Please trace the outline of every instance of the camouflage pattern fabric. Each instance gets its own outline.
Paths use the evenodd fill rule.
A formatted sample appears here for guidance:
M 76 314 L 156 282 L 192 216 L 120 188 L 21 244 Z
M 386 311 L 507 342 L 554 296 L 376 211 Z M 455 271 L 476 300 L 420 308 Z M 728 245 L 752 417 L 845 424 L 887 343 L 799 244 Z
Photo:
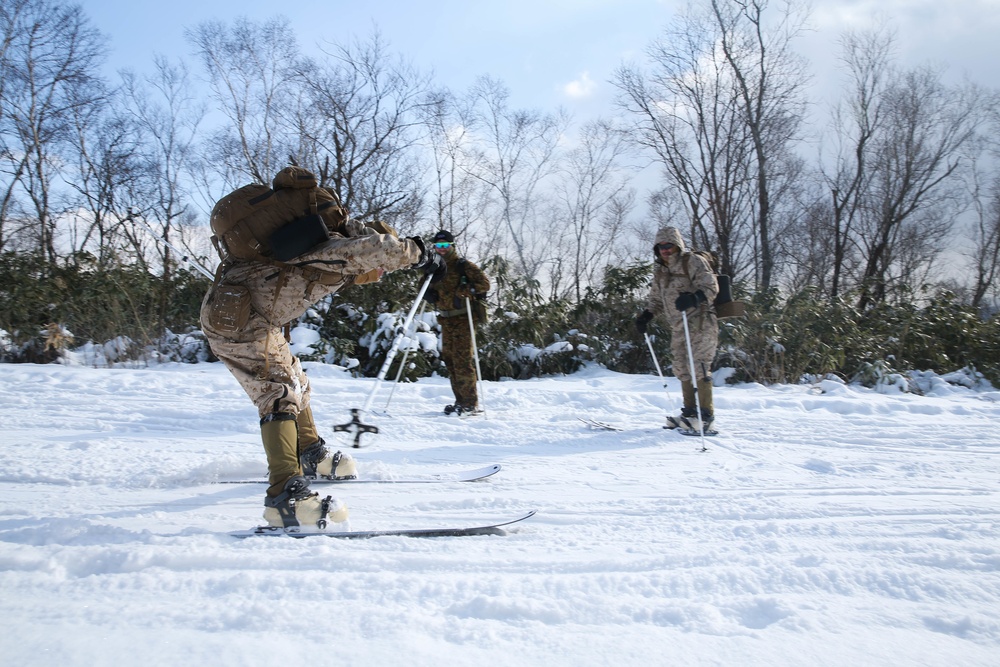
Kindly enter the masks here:
M 648 310 L 666 321 L 671 331 L 672 368 L 675 376 L 682 381 L 692 382 L 692 375 L 688 358 L 682 313 L 676 309 L 675 302 L 680 293 L 703 291 L 708 301 L 686 311 L 696 375 L 700 378 L 710 377 L 712 364 L 718 345 L 718 322 L 713 303 L 718 291 L 718 285 L 713 271 L 705 259 L 687 250 L 679 230 L 672 227 L 665 227 L 657 232 L 655 244 L 671 243 L 678 246 L 680 252 L 674 254 L 665 262 L 657 255 L 654 261 L 653 280 L 647 304 Z
M 487 276 L 477 265 L 460 257 L 453 245 L 444 256 L 448 273 L 434 286 L 438 297 L 434 304 L 439 311 L 438 320 L 441 327 L 441 357 L 448 369 L 456 404 L 469 408 L 478 408 L 477 380 L 472 339 L 466 307 L 466 297 L 473 293 L 484 295 L 490 290 L 490 282 Z M 459 270 L 459 262 L 464 260 L 464 266 Z
M 309 382 L 298 360 L 291 352 L 281 330 L 283 326 L 298 318 L 317 301 L 351 283 L 354 276 L 368 274 L 380 268 L 389 271 L 407 268 L 419 261 L 421 253 L 415 242 L 385 234 L 372 234 L 353 238 L 334 238 L 294 261 L 302 267 L 280 268 L 269 264 L 243 260 L 227 261 L 220 268 L 216 282 L 206 295 L 201 310 L 201 324 L 212 351 L 234 375 L 257 408 L 261 418 L 273 412 L 286 412 L 296 415 L 309 404 Z M 252 307 L 247 322 L 236 331 L 225 331 L 212 325 L 215 291 L 222 284 L 245 286 L 249 291 Z
M 442 352 L 441 357 L 448 368 L 450 381 L 456 404 L 470 409 L 478 406 L 477 376 L 475 367 L 473 345 L 467 315 L 440 319 Z

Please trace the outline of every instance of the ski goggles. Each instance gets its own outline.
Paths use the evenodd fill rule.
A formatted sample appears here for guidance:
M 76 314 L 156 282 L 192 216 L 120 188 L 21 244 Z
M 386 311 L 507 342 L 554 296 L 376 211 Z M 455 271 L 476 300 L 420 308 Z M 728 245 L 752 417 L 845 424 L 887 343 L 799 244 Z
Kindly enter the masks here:
M 677 247 L 675 244 L 669 243 L 662 243 L 654 245 L 654 251 L 659 252 L 663 250 L 668 250 Z
M 451 247 L 454 244 L 451 242 L 444 241 L 440 241 L 438 242 L 434 242 L 433 244 L 435 248 L 442 248 L 442 249 Z

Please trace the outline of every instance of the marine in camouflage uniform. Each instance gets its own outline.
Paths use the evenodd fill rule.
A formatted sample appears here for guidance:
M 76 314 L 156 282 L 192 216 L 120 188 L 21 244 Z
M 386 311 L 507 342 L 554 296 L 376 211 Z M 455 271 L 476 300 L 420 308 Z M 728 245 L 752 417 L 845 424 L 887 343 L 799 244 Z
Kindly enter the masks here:
M 449 370 L 450 381 L 455 400 L 453 404 L 446 406 L 445 413 L 469 414 L 479 411 L 476 370 L 474 360 L 474 351 L 467 307 L 467 299 L 471 307 L 478 300 L 485 299 L 490 287 L 490 281 L 484 272 L 476 265 L 458 254 L 452 233 L 442 230 L 437 233 L 432 241 L 434 250 L 444 259 L 447 269 L 442 279 L 426 293 L 425 298 L 438 309 L 437 319 L 441 329 L 441 357 Z M 483 324 L 475 317 L 476 307 L 472 307 L 475 325 Z
M 270 483 L 265 500 L 265 516 L 272 525 L 296 526 L 304 516 L 319 516 L 319 508 L 303 509 L 318 494 L 310 493 L 305 475 L 343 476 L 354 472 L 351 457 L 330 456 L 318 434 L 310 407 L 310 383 L 298 359 L 293 354 L 281 330 L 322 298 L 350 285 L 377 282 L 383 273 L 408 268 L 427 267 L 438 262 L 419 238 L 399 239 L 389 227 L 376 222 L 377 230 L 351 221 L 346 224 L 346 214 L 341 210 L 321 213 L 333 237 L 287 263 L 225 257 L 201 307 L 201 325 L 212 351 L 230 370 L 258 409 Z
M 675 376 L 681 381 L 683 400 L 682 418 L 668 417 L 668 427 L 675 428 L 686 420 L 697 430 L 697 402 L 701 407 L 701 422 L 707 430 L 714 419 L 711 369 L 718 345 L 718 321 L 713 303 L 719 290 L 717 279 L 708 261 L 701 256 L 686 249 L 681 233 L 676 227 L 667 227 L 659 229 L 655 239 L 653 278 L 646 309 L 637 319 L 637 325 L 641 333 L 645 333 L 646 324 L 656 315 L 665 320 L 671 331 L 672 368 Z M 692 353 L 695 365 L 694 374 L 690 367 L 682 312 L 686 313 Z M 697 390 L 693 380 L 697 377 Z

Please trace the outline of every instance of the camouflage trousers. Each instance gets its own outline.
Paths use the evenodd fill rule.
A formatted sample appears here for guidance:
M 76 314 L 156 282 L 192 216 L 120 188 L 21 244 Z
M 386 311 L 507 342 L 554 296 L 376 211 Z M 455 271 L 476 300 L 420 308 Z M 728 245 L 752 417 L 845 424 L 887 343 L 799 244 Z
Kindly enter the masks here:
M 310 383 L 297 357 L 293 355 L 280 328 L 268 326 L 255 316 L 257 326 L 252 326 L 240 334 L 220 334 L 205 326 L 203 330 L 213 352 L 225 365 L 239 383 L 258 410 L 259 416 L 263 418 L 272 413 L 281 412 L 297 415 L 309 407 Z
M 450 381 L 456 404 L 470 408 L 478 407 L 477 379 L 471 333 L 467 316 L 464 315 L 438 319 L 442 330 L 441 341 L 441 358 L 449 369 Z
M 694 359 L 696 376 L 700 379 L 711 377 L 712 367 L 718 345 L 718 319 L 713 313 L 702 311 L 687 319 L 691 341 L 692 355 Z M 671 337 L 672 371 L 674 375 L 681 381 L 693 382 L 684 328 L 683 321 L 672 328 Z

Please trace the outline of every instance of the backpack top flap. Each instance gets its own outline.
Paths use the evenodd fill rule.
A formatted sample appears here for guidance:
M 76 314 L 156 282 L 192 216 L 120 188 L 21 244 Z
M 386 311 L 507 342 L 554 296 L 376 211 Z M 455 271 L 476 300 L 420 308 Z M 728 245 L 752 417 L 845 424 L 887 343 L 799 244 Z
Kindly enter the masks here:
M 257 261 L 272 259 L 287 261 L 291 253 L 300 254 L 330 236 L 324 231 L 340 233 L 347 216 L 330 190 L 318 187 L 315 175 L 303 168 L 292 166 L 281 170 L 273 179 L 273 189 L 257 184 L 243 186 L 218 201 L 211 214 L 211 227 L 214 234 L 213 239 L 223 256 Z M 279 241 L 281 259 L 275 256 L 274 242 Z M 307 225 L 291 225 L 302 218 L 308 218 Z M 275 237 L 276 232 L 289 225 L 290 229 Z M 325 223 L 327 230 L 320 228 Z
M 272 186 L 274 190 L 279 190 L 284 188 L 303 189 L 310 189 L 318 187 L 318 181 L 316 176 L 311 172 L 304 168 L 296 166 L 290 166 L 283 169 L 276 174 L 272 182 Z

